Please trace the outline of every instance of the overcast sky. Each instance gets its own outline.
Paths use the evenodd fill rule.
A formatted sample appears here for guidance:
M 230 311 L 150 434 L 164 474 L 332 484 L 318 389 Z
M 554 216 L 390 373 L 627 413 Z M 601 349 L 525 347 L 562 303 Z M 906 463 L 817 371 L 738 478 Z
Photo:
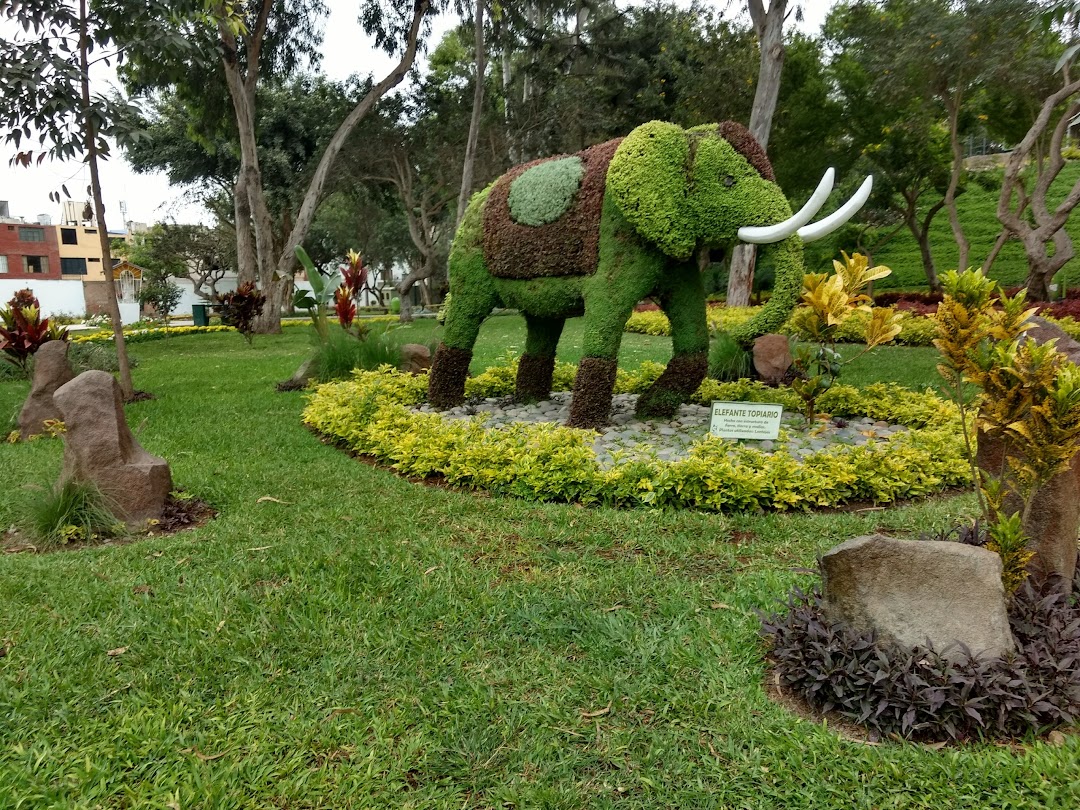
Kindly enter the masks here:
M 139 175 L 132 171 L 119 152 L 101 168 L 108 226 L 114 230 L 122 227 L 121 202 L 127 205 L 127 220 L 150 223 L 174 219 L 181 222 L 209 221 L 209 217 L 201 206 L 185 199 L 184 189 L 170 186 L 164 174 Z M 47 198 L 65 184 L 76 198 L 89 186 L 89 171 L 83 164 L 49 162 L 34 168 L 11 167 L 8 162 L 14 151 L 8 144 L 0 147 L 0 199 L 9 201 L 12 215 L 32 219 L 41 214 L 51 214 L 54 223 L 59 223 L 59 208 Z M 354 73 L 385 75 L 394 61 L 374 48 L 356 20 L 357 0 L 325 0 L 330 12 L 326 23 L 322 69 L 332 79 L 343 79 Z M 804 19 L 799 27 L 808 32 L 817 32 L 834 0 L 805 0 L 802 4 Z M 449 16 L 438 20 L 428 44 L 432 46 L 455 21 Z M 743 4 L 734 0 L 712 0 L 712 4 L 733 14 Z M 98 88 L 116 78 L 104 72 L 91 77 Z

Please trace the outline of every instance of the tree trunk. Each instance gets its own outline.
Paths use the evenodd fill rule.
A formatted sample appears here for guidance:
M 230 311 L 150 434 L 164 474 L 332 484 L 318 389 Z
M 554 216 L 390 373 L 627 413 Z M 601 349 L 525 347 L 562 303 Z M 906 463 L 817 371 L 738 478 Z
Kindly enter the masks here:
M 238 183 L 245 189 L 254 230 L 255 252 L 259 284 L 268 300 L 256 322 L 256 331 L 260 333 L 275 333 L 280 331 L 280 311 L 271 306 L 272 289 L 276 284 L 273 223 L 267 205 L 261 179 L 254 120 L 254 89 L 241 75 L 236 38 L 223 20 L 219 25 L 223 49 L 222 61 L 236 120 L 241 153 L 241 162 Z M 237 231 L 238 257 L 241 251 L 242 229 L 238 224 Z M 256 67 L 248 64 L 250 78 Z
M 322 192 L 336 158 L 352 131 L 384 95 L 403 80 L 414 63 L 418 47 L 421 24 L 430 7 L 430 0 L 414 0 L 412 18 L 406 41 L 406 49 L 398 63 L 391 72 L 370 90 L 339 126 L 327 145 L 311 180 L 295 222 L 285 240 L 277 265 L 277 272 L 280 276 L 291 278 L 295 260 L 294 249 L 304 241 L 322 198 Z
M 96 126 L 92 115 L 89 82 L 87 15 L 87 0 L 80 0 L 80 27 L 79 54 L 81 74 L 81 95 L 87 158 L 90 171 L 92 196 L 102 257 L 102 264 L 108 287 L 106 298 L 106 307 L 112 322 L 114 339 L 118 362 L 121 392 L 126 402 L 134 399 L 134 389 L 114 280 L 110 243 L 105 218 L 105 213 L 99 173 Z
M 1011 236 L 1006 228 L 1001 230 L 991 250 L 985 259 L 981 267 L 981 271 L 982 275 L 987 276 L 1000 252 Z
M 251 208 L 245 180 L 245 173 L 241 171 L 234 186 L 235 233 L 236 237 L 237 253 L 238 284 L 252 283 L 256 282 L 258 278 L 256 254 L 251 227 Z
M 1052 212 L 1047 202 L 1050 187 L 1064 165 L 1061 149 L 1068 122 L 1080 112 L 1080 105 L 1072 103 L 1061 113 L 1053 130 L 1046 158 L 1050 164 L 1041 167 L 1030 196 L 1025 195 L 1020 175 L 1024 164 L 1045 134 L 1056 109 L 1080 90 L 1080 80 L 1071 82 L 1066 78 L 1064 86 L 1046 98 L 1035 120 L 1022 140 L 1014 149 L 1006 165 L 996 216 L 1006 230 L 1022 242 L 1029 265 L 1027 287 L 1031 300 L 1048 300 L 1050 283 L 1053 277 L 1074 255 L 1074 245 L 1064 227 L 1072 211 L 1080 202 L 1080 179 L 1076 182 L 1064 200 Z M 1025 204 L 1030 206 L 1033 224 L 1023 215 Z M 1019 203 L 1016 210 L 1011 207 L 1014 194 L 1019 194 Z
M 784 58 L 783 29 L 787 0 L 771 0 L 768 12 L 763 9 L 762 0 L 748 0 L 748 8 L 760 45 L 760 62 L 759 73 L 751 115 L 749 130 L 766 152 L 778 98 Z M 753 286 L 755 255 L 754 245 L 737 244 L 730 256 L 727 295 L 727 306 L 749 306 Z
M 956 200 L 960 180 L 963 170 L 963 153 L 958 131 L 958 120 L 960 109 L 960 100 L 959 96 L 946 95 L 944 99 L 948 114 L 952 155 L 952 163 L 949 183 L 944 198 L 945 204 L 948 210 L 950 224 L 958 249 L 957 269 L 961 272 L 967 269 L 970 250 L 970 246 L 959 219 Z
M 1025 282 L 1028 301 L 1050 301 L 1049 285 L 1053 274 L 1039 263 L 1029 262 L 1029 273 Z
M 463 218 L 471 194 L 484 98 L 484 82 L 486 58 L 485 50 L 483 13 L 485 0 L 476 0 L 474 26 L 475 70 L 475 83 L 471 115 L 463 166 L 461 186 L 458 198 L 455 222 L 455 233 Z

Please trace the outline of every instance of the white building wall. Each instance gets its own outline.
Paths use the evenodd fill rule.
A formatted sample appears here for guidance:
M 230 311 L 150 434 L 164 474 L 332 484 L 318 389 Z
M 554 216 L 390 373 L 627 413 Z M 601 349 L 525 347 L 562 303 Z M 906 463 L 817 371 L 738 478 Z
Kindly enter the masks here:
M 194 284 L 188 279 L 181 279 L 175 278 L 171 280 L 182 290 L 183 295 L 173 315 L 191 315 L 193 304 L 206 304 L 207 300 L 194 294 Z M 219 294 L 223 294 L 235 290 L 237 286 L 236 276 L 228 275 L 216 284 L 216 288 Z M 204 290 L 209 289 L 204 286 Z
M 5 306 L 18 290 L 30 288 L 41 303 L 43 317 L 52 317 L 58 315 L 82 316 L 86 311 L 86 306 L 82 280 L 34 280 L 23 277 L 19 279 L 0 279 L 0 306 Z

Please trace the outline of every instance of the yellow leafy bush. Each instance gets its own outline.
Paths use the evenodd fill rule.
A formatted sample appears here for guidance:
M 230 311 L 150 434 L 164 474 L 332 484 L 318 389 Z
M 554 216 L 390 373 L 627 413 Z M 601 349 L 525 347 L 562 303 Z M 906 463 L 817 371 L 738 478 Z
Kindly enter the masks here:
M 809 509 L 865 500 L 881 503 L 926 495 L 969 481 L 954 407 L 928 393 L 917 394 L 895 386 L 877 385 L 862 390 L 838 384 L 822 398 L 822 407 L 838 415 L 866 415 L 910 425 L 913 430 L 898 433 L 883 443 L 860 446 L 834 445 L 800 460 L 782 451 L 770 453 L 707 436 L 693 445 L 687 460 L 636 460 L 602 469 L 591 446 L 593 433 L 549 424 L 520 425 L 502 429 L 486 429 L 483 419 L 451 420 L 410 409 L 424 400 L 427 379 L 385 367 L 375 372 L 356 372 L 352 380 L 321 385 L 310 396 L 302 418 L 307 425 L 350 450 L 374 458 L 411 477 L 443 476 L 449 484 L 532 499 L 615 505 L 687 508 L 722 511 Z M 700 402 L 718 398 L 736 401 L 769 401 L 797 407 L 798 397 L 788 389 L 771 389 L 754 382 L 719 383 L 708 379 L 694 397 Z M 475 378 L 487 397 L 513 393 L 513 365 L 491 369 Z M 620 371 L 619 384 L 626 391 L 642 391 L 659 372 L 655 363 L 634 372 Z

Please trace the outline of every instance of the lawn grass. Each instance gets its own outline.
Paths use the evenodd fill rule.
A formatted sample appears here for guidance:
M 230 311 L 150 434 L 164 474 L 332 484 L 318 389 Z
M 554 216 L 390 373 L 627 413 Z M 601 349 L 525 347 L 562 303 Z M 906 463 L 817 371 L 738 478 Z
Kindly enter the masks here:
M 878 529 L 902 531 L 942 527 L 972 506 L 966 498 L 944 498 L 905 507 L 835 514 L 735 516 L 593 509 L 482 497 L 412 484 L 322 445 L 299 425 L 302 394 L 274 394 L 271 383 L 291 375 L 309 347 L 305 335 L 289 333 L 245 345 L 238 335 L 208 335 L 137 345 L 136 384 L 158 398 L 129 406 L 128 417 L 146 448 L 171 460 L 175 482 L 221 509 L 220 518 L 194 532 L 117 547 L 41 556 L 0 557 L 0 766 L 0 807 L 227 808 L 845 808 L 1066 808 L 1080 805 L 1080 737 L 1069 735 L 1061 748 L 1035 741 L 1021 749 L 981 744 L 941 752 L 910 744 L 861 745 L 791 715 L 765 698 L 756 609 L 769 608 L 792 584 L 813 582 L 797 570 L 843 539 Z M 0 471 L 10 488 L 51 479 L 60 468 L 61 443 L 49 440 L 0 448 Z M 859 372 L 865 379 L 925 363 L 916 350 L 886 349 Z M 494 319 L 486 325 L 479 358 L 506 349 L 515 320 Z M 0 383 L 0 413 L 13 413 L 26 393 L 26 383 Z M 668 353 L 664 339 L 629 336 L 640 352 Z M 0 525 L 11 521 L 10 500 L 1 499 Z

